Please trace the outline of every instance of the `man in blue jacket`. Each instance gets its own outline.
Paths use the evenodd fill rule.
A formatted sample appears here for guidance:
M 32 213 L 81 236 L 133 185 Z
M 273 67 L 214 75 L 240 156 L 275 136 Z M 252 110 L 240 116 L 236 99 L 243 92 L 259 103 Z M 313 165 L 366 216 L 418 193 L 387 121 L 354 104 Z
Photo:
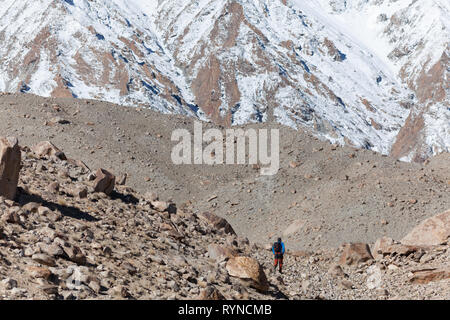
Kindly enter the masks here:
M 276 241 L 272 247 L 272 251 L 274 255 L 274 270 L 275 272 L 278 264 L 279 267 L 279 272 L 282 273 L 283 260 L 283 256 L 285 252 L 285 246 L 281 239 L 282 238 L 278 238 L 277 243 Z

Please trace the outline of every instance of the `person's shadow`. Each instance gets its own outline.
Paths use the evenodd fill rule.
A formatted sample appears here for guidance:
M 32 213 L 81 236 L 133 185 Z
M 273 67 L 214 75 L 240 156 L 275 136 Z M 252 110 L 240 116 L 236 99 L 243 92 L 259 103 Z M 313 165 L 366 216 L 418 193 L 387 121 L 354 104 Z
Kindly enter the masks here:
M 288 296 L 285 295 L 279 288 L 276 284 L 272 283 L 270 283 L 270 287 L 274 289 L 272 290 L 270 290 L 270 295 L 276 299 L 284 299 L 289 300 Z

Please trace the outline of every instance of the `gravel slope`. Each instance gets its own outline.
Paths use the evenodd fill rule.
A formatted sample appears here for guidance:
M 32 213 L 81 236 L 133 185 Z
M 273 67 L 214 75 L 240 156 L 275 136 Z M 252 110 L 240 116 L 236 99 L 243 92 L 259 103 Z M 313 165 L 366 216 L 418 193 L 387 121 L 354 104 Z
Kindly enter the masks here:
M 104 167 L 111 170 L 118 176 L 128 173 L 127 184 L 142 192 L 154 190 L 164 199 L 171 199 L 178 204 L 188 202 L 195 212 L 210 211 L 227 218 L 239 235 L 248 237 L 252 242 L 267 243 L 282 234 L 296 220 L 299 228 L 285 237 L 288 248 L 299 249 L 334 248 L 347 241 L 373 241 L 385 235 L 399 240 L 419 221 L 450 208 L 450 154 L 441 154 L 423 165 L 399 162 L 372 152 L 345 147 L 336 147 L 316 139 L 306 132 L 299 132 L 273 124 L 267 126 L 280 129 L 280 169 L 277 175 L 263 177 L 250 165 L 230 166 L 174 166 L 169 158 L 174 143 L 170 141 L 172 130 L 182 128 L 193 130 L 192 119 L 179 116 L 157 114 L 149 110 L 123 107 L 101 102 L 70 99 L 51 99 L 19 94 L 0 96 L 0 136 L 16 135 L 22 144 L 32 145 L 42 140 L 50 140 L 73 158 L 83 159 L 90 168 Z M 69 121 L 68 124 L 50 124 L 55 117 Z M 292 169 L 291 162 L 295 162 L 298 166 Z

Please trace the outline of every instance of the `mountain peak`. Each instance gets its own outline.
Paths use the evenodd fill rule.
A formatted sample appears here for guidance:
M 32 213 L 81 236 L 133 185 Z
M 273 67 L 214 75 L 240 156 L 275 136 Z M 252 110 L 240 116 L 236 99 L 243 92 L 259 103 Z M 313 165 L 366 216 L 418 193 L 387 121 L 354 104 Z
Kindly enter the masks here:
M 347 143 L 409 160 L 421 159 L 450 149 L 449 129 L 448 90 L 445 85 L 448 72 L 448 23 L 442 17 L 448 16 L 449 6 L 445 1 L 362 1 L 315 0 L 306 2 L 294 0 L 274 1 L 232 1 L 220 0 L 198 1 L 86 1 L 82 0 L 29 2 L 3 0 L 0 12 L 0 38 L 5 40 L 0 50 L 0 91 L 33 93 L 44 96 L 88 98 L 128 105 L 148 106 L 161 112 L 186 114 L 225 125 L 275 121 L 297 129 L 309 128 L 319 136 L 334 142 Z M 436 127 L 436 123 L 444 124 L 444 129 Z

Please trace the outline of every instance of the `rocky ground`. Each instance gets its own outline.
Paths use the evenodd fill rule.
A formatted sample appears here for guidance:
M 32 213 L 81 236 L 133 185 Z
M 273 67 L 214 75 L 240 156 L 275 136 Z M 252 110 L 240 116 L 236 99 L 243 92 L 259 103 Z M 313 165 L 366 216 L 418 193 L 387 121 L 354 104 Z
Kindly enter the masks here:
M 217 216 L 201 214 L 197 215 L 185 207 L 177 208 L 164 201 L 156 201 L 156 194 L 140 195 L 129 187 L 117 185 L 110 195 L 95 191 L 97 186 L 92 174 L 83 168 L 52 156 L 47 159 L 36 159 L 36 154 L 27 148 L 23 148 L 19 188 L 15 201 L 1 198 L 2 217 L 1 240 L 0 291 L 3 299 L 106 299 L 125 298 L 148 299 L 174 299 L 216 297 L 231 299 L 362 299 L 412 298 L 417 299 L 450 298 L 448 265 L 449 255 L 448 244 L 426 249 L 413 249 L 407 254 L 390 254 L 376 260 L 365 257 L 364 252 L 355 250 L 356 259 L 349 266 L 343 248 L 311 252 L 290 252 L 286 257 L 284 274 L 272 271 L 270 251 L 235 235 L 231 226 Z M 420 270 L 433 273 L 447 266 L 442 281 L 429 281 L 435 277 L 428 275 L 424 284 L 416 284 L 415 274 Z M 250 257 L 234 269 L 228 265 L 237 256 Z
M 280 170 L 276 176 L 263 176 L 250 165 L 173 165 L 170 156 L 175 142 L 171 142 L 172 130 L 182 128 L 193 132 L 193 119 L 177 116 L 160 114 L 147 109 L 123 107 L 103 102 L 73 99 L 48 99 L 25 94 L 5 94 L 0 97 L 0 136 L 16 136 L 25 145 L 32 145 L 47 139 L 62 148 L 69 157 L 83 160 L 89 168 L 101 167 L 112 170 L 118 177 L 127 174 L 127 183 L 141 193 L 154 190 L 163 198 L 179 203 L 189 203 L 194 212 L 212 211 L 230 221 L 238 234 L 263 245 L 273 241 L 282 234 L 289 249 L 313 250 L 323 248 L 335 248 L 347 241 L 363 241 L 374 242 L 383 235 L 399 240 L 420 221 L 450 208 L 450 154 L 442 154 L 422 164 L 400 162 L 370 151 L 338 146 L 318 140 L 307 132 L 298 132 L 272 123 L 250 127 L 280 128 Z
M 170 163 L 170 137 L 172 128 L 185 127 L 192 130 L 192 121 L 180 117 L 160 115 L 146 110 L 123 108 L 104 103 L 76 100 L 54 100 L 25 95 L 5 95 L 0 98 L 0 136 L 17 136 L 21 147 L 21 171 L 15 198 L 1 197 L 0 268 L 0 293 L 3 299 L 110 299 L 121 298 L 154 299 L 212 298 L 243 299 L 450 299 L 448 235 L 448 213 L 443 223 L 444 231 L 435 243 L 396 243 L 391 238 L 401 241 L 420 221 L 450 209 L 449 156 L 444 154 L 422 164 L 401 163 L 368 151 L 336 146 L 316 140 L 307 134 L 282 129 L 281 168 L 277 177 L 262 177 L 252 166 L 201 166 L 177 167 Z M 285 258 L 285 269 L 282 275 L 272 272 L 271 254 L 266 245 L 283 233 L 289 250 Z M 47 144 L 36 144 L 44 140 L 51 140 L 62 152 Z M 115 184 L 108 173 L 97 168 L 105 168 L 116 175 Z M 370 244 L 346 245 L 350 242 Z

